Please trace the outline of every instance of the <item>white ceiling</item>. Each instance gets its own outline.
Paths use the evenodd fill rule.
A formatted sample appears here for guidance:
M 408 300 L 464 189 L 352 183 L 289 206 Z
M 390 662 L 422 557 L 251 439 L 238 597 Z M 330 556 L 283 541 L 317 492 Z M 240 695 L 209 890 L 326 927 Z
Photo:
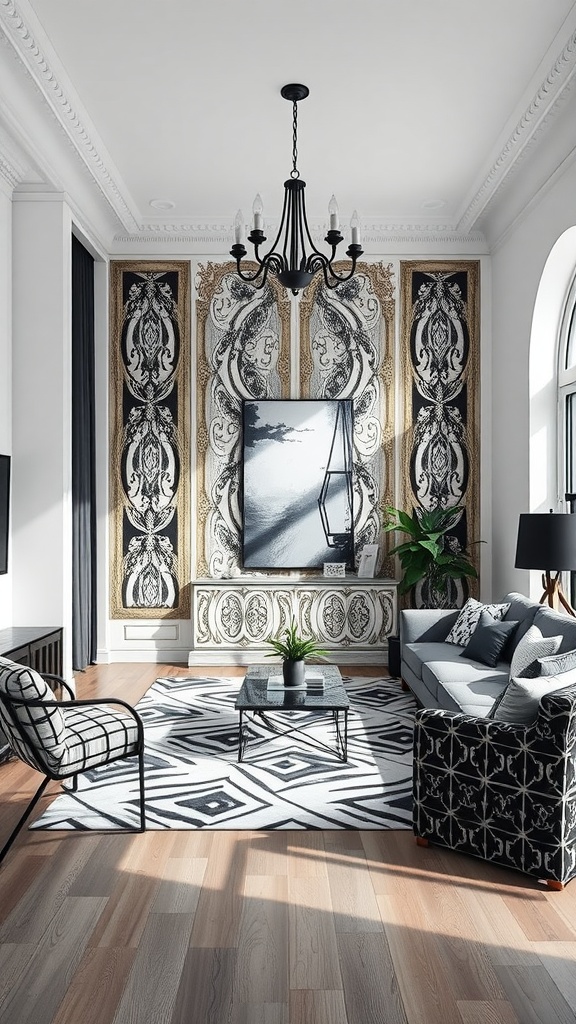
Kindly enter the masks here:
M 241 205 L 248 219 L 255 192 L 260 191 L 269 220 L 279 216 L 283 183 L 291 168 L 292 107 L 279 96 L 282 85 L 293 80 L 308 85 L 311 95 L 299 105 L 299 169 L 307 184 L 308 215 L 322 222 L 331 193 L 336 193 L 344 222 L 356 206 L 364 222 L 438 223 L 465 231 L 473 228 L 517 155 L 562 93 L 571 87 L 576 33 L 576 4 L 570 0 L 290 0 L 69 0 L 2 0 L 0 63 L 21 88 L 23 96 L 3 95 L 0 101 L 0 136 L 18 143 L 21 160 L 13 159 L 18 188 L 29 188 L 41 178 L 72 193 L 90 183 L 93 208 L 105 211 L 109 232 L 127 236 L 220 224 L 227 229 Z M 155 199 L 175 204 L 167 211 L 150 205 Z M 37 161 L 23 158 L 33 146 Z

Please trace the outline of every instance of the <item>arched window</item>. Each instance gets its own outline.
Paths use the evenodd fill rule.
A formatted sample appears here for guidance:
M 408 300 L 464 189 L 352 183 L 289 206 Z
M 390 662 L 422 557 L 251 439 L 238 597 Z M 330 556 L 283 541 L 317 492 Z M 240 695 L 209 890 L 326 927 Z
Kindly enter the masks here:
M 558 351 L 558 364 L 559 458 L 558 475 L 560 504 L 564 503 L 565 510 L 576 514 L 576 274 L 568 292 L 561 323 Z M 570 572 L 570 603 L 574 608 L 576 599 L 576 572 Z

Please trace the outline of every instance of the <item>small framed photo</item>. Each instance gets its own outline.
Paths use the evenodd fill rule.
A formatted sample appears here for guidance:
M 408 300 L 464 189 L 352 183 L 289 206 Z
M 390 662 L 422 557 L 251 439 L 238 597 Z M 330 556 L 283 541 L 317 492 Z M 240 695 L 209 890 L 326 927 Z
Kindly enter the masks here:
M 323 564 L 323 576 L 332 578 L 337 577 L 345 577 L 346 573 L 346 562 L 332 562 Z
M 378 555 L 378 544 L 367 544 L 362 547 L 357 573 L 358 577 L 369 578 L 373 578 L 375 574 Z

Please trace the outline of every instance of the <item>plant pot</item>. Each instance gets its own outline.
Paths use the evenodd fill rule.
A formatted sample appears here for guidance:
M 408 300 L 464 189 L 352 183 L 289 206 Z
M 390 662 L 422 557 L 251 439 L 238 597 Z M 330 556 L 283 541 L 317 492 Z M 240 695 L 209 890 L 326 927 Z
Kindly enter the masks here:
M 293 687 L 303 685 L 305 678 L 305 659 L 292 660 L 287 659 L 283 661 L 283 678 L 285 687 Z

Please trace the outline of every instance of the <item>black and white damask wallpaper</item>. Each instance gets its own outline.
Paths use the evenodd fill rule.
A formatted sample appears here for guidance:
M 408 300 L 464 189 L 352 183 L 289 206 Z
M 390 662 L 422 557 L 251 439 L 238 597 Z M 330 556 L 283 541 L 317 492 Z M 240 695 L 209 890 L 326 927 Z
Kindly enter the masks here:
M 353 280 L 331 291 L 317 279 L 300 298 L 297 322 L 292 325 L 298 335 L 299 378 L 291 383 L 291 370 L 297 365 L 291 352 L 291 303 L 285 291 L 272 280 L 261 291 L 239 280 L 232 264 L 208 264 L 199 268 L 197 280 L 197 382 L 198 491 L 197 500 L 197 576 L 226 579 L 240 574 L 242 561 L 240 492 L 241 470 L 241 423 L 243 399 L 307 398 L 354 399 L 354 516 L 355 548 L 380 539 L 382 508 L 392 500 L 394 473 L 394 292 L 391 266 L 362 264 Z
M 209 263 L 199 267 L 197 278 L 197 538 L 197 573 L 198 577 L 227 578 L 238 574 L 241 561 L 241 521 L 240 498 L 242 423 L 242 403 L 244 399 L 289 398 L 290 352 L 290 302 L 284 289 L 270 279 L 261 291 L 239 279 L 232 263 L 218 264 Z
M 392 265 L 361 263 L 353 278 L 332 290 L 327 288 L 320 276 L 308 288 L 300 300 L 300 388 L 302 397 L 329 399 L 352 399 L 354 407 L 354 435 L 353 452 L 355 561 L 364 543 L 380 543 L 384 507 L 392 502 L 394 489 L 394 333 L 395 311 Z M 384 575 L 393 576 L 392 560 L 385 559 L 379 571 Z
M 188 262 L 113 261 L 110 269 L 111 297 L 111 418 L 110 473 L 111 495 L 111 618 L 187 617 L 190 609 L 189 584 L 189 268 Z
M 479 484 L 480 462 L 479 437 L 479 261 L 435 262 L 401 262 L 402 327 L 401 332 L 401 367 L 404 395 L 404 427 L 402 445 L 401 507 L 409 510 L 420 507 L 427 510 L 463 505 L 464 513 L 454 532 L 455 543 L 470 550 L 473 560 L 477 555 L 477 548 L 469 546 L 479 540 Z M 454 600 L 477 592 L 477 581 L 472 580 L 464 593 L 450 595 Z

